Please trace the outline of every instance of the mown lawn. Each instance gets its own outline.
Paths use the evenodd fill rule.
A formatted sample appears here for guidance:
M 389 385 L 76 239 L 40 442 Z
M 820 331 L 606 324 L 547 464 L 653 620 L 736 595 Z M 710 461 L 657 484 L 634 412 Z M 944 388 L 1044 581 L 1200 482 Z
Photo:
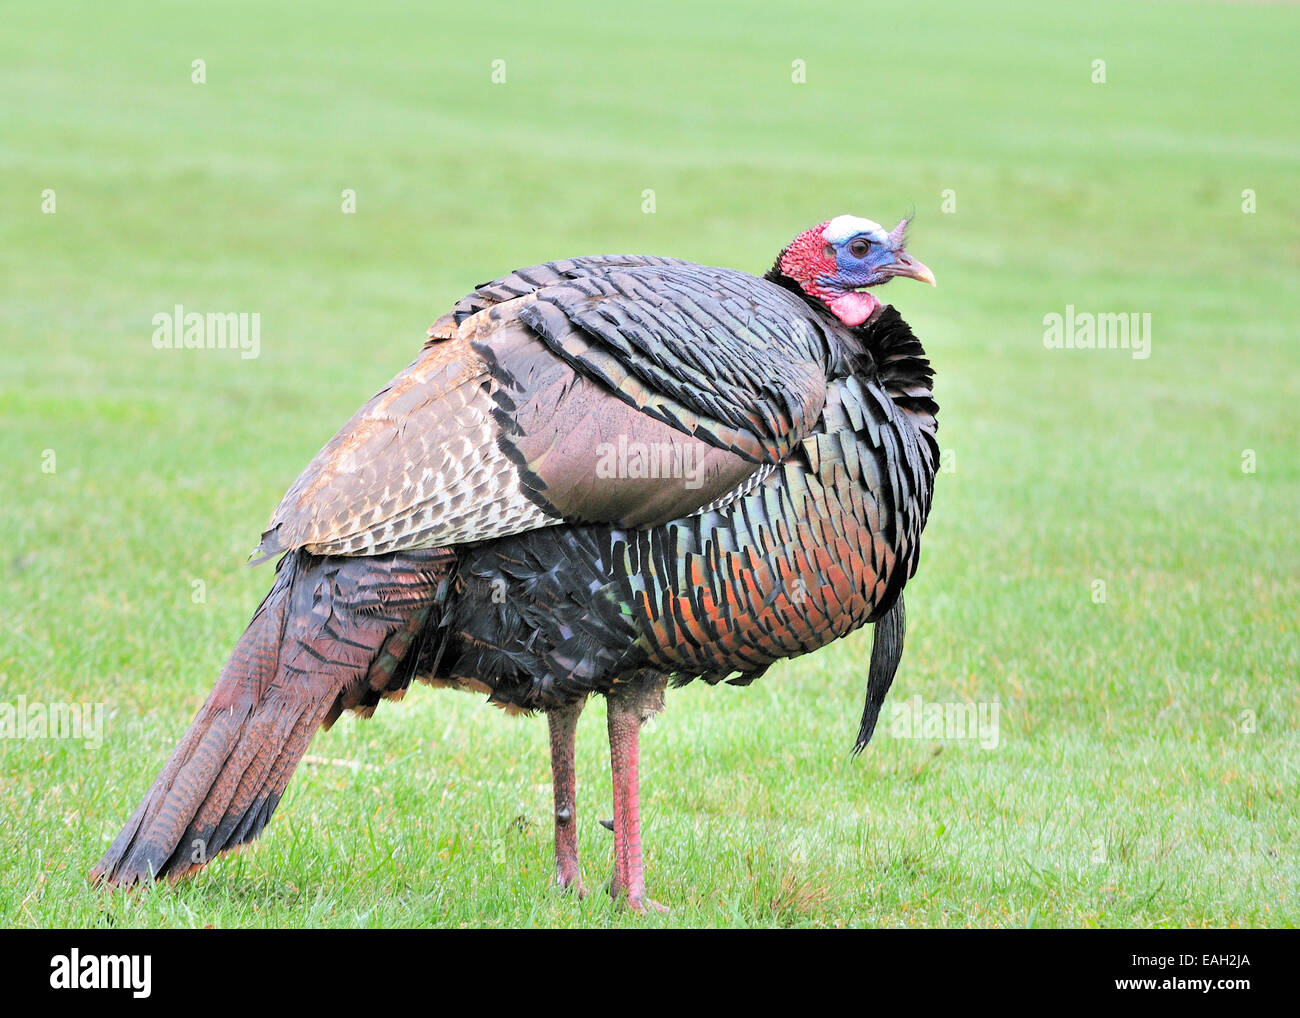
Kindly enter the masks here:
M 12 6 L 0 38 L 0 701 L 103 703 L 103 742 L 0 739 L 0 922 L 14 926 L 684 925 L 1293 926 L 1300 920 L 1300 541 L 1300 297 L 1300 67 L 1293 56 L 1300 11 L 1282 6 L 1117 3 L 1048 9 L 975 5 L 659 5 L 607 15 L 542 5 L 496 12 L 380 3 L 280 10 L 249 4 Z M 920 572 L 908 589 L 909 643 L 890 702 L 998 704 L 998 743 L 899 737 L 885 724 L 867 753 L 851 761 L 871 633 L 777 668 L 749 689 L 687 687 L 642 739 L 649 890 L 673 911 L 646 919 L 550 891 L 550 793 L 544 720 L 510 719 L 472 697 L 425 689 L 317 738 L 262 842 L 184 884 L 127 895 L 90 890 L 83 877 L 131 812 L 203 699 L 272 574 L 243 564 L 280 495 L 335 428 L 414 355 L 430 322 L 472 285 L 517 266 L 580 253 L 645 250 L 761 272 L 795 232 L 843 211 L 891 221 L 915 205 L 911 249 L 937 272 L 937 291 L 901 281 L 885 290 L 924 339 L 936 368 L 944 461 Z M 591 704 L 579 734 L 579 808 L 587 885 L 608 879 L 612 848 L 603 702 Z M 152 317 L 174 308 L 261 314 L 260 354 L 154 349 Z M 1079 310 L 1151 314 L 1151 354 L 1045 349 L 1043 317 Z

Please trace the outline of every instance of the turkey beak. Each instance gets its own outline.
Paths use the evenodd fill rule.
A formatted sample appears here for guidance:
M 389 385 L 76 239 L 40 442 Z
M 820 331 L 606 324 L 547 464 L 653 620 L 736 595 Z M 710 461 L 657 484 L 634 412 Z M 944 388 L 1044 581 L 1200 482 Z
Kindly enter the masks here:
M 925 265 L 904 251 L 899 251 L 893 264 L 889 265 L 887 270 L 891 276 L 901 276 L 917 280 L 933 286 L 937 285 L 933 272 Z

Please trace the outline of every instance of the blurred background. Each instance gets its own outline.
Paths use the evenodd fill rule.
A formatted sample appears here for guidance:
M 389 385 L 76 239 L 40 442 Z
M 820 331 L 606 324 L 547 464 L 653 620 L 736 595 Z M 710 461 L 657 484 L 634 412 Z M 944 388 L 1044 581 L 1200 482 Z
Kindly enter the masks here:
M 90 891 L 83 880 L 178 740 L 271 579 L 243 564 L 284 490 L 340 424 L 416 354 L 428 325 L 473 285 L 522 265 L 591 252 L 652 252 L 761 273 L 797 232 L 843 212 L 891 223 L 915 208 L 909 250 L 935 270 L 938 289 L 897 282 L 880 293 L 910 321 L 934 362 L 944 465 L 909 602 L 909 642 L 890 702 L 998 704 L 998 745 L 882 732 L 862 759 L 850 761 L 871 639 L 867 632 L 775 669 L 749 689 L 690 687 L 674 694 L 642 744 L 649 881 L 675 925 L 1296 925 L 1299 920 L 1300 660 L 1300 357 L 1296 276 L 1300 255 L 1300 10 L 1284 5 L 1180 3 L 1057 5 L 660 3 L 644 9 L 488 4 L 52 4 L 7 6 L 0 67 L 0 701 L 103 705 L 102 739 L 0 738 L 0 919 L 6 925 L 573 925 L 633 923 L 599 894 L 579 902 L 549 892 L 550 794 L 544 722 L 504 718 L 475 698 L 425 690 L 318 737 L 261 844 L 183 885 L 129 898 Z M 593 704 L 579 736 L 582 835 L 589 886 L 607 872 L 612 838 L 593 823 L 610 809 L 602 704 Z M 259 315 L 257 357 L 219 349 L 158 349 L 155 319 L 184 310 Z M 1150 315 L 1149 352 L 1048 348 L 1047 317 L 1085 313 Z

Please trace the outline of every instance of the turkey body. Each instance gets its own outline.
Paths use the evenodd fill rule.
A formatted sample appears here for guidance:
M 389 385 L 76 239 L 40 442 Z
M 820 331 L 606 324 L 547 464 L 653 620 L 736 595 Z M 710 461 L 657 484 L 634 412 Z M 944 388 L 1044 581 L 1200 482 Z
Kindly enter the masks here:
M 580 888 L 574 826 L 573 730 L 588 695 L 607 695 L 615 792 L 615 874 L 610 889 L 645 907 L 637 799 L 637 727 L 661 703 L 665 684 L 693 681 L 748 683 L 779 659 L 804 655 L 872 621 L 891 626 L 888 640 L 877 639 L 858 749 L 867 742 L 902 648 L 902 587 L 916 569 L 937 460 L 932 373 L 921 346 L 893 307 L 882 307 L 858 326 L 845 326 L 773 269 L 766 278 L 649 256 L 607 256 L 547 263 L 483 284 L 436 323 L 418 358 L 358 412 L 313 461 L 277 509 L 258 549 L 262 560 L 281 554 L 276 579 L 200 714 L 147 797 L 92 875 L 115 884 L 187 872 L 261 831 L 314 731 L 350 709 L 364 715 L 417 680 L 477 691 L 510 710 L 548 713 L 555 773 L 557 878 Z
M 929 483 L 935 452 L 926 432 L 910 424 L 880 383 L 848 375 L 831 382 L 821 417 L 807 439 L 749 490 L 724 503 L 653 527 L 564 526 L 498 540 L 462 551 L 444 641 L 435 634 L 416 663 L 416 677 L 488 684 L 492 700 L 532 710 L 559 707 L 591 692 L 608 693 L 613 683 L 644 672 L 679 684 L 697 678 L 748 683 L 776 661 L 816 650 L 884 614 L 915 567 L 918 537 L 929 507 Z M 882 328 L 902 326 L 894 311 L 885 309 Z

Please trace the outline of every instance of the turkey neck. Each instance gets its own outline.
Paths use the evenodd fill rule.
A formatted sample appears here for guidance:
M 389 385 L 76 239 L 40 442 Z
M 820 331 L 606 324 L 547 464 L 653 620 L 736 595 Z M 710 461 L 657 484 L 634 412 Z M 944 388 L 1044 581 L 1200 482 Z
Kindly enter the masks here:
M 779 270 L 784 250 L 762 278 L 792 292 L 817 311 L 826 326 L 831 378 L 854 376 L 863 384 L 881 384 L 898 407 L 904 411 L 926 437 L 936 458 L 938 452 L 936 438 L 938 406 L 933 397 L 932 385 L 934 373 L 923 347 L 893 306 L 884 303 L 861 325 L 849 327 L 834 318 L 822 302 L 809 296 L 798 283 Z
M 882 305 L 864 324 L 851 329 L 840 329 L 852 339 L 844 348 L 844 368 L 861 382 L 878 382 L 927 440 L 937 461 L 938 450 L 936 438 L 938 405 L 933 396 L 933 369 L 922 345 L 892 305 Z

